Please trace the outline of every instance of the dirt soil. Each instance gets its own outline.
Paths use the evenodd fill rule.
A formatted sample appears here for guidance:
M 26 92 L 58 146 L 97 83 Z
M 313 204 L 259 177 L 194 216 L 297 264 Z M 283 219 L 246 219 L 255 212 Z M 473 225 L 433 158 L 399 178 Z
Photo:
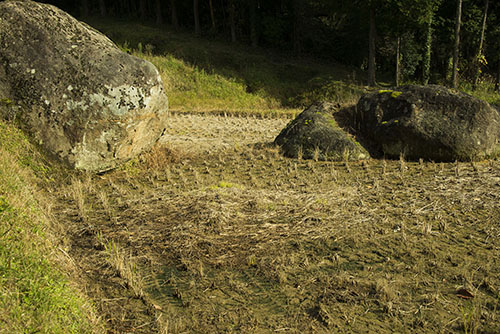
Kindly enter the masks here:
M 67 239 L 61 247 L 74 261 L 79 270 L 82 286 L 108 325 L 109 333 L 486 333 L 500 333 L 500 161 L 488 161 L 477 163 L 444 163 L 371 160 L 360 162 L 320 162 L 284 158 L 271 142 L 289 120 L 190 114 L 171 115 L 166 135 L 155 149 L 116 171 L 101 175 L 70 175 L 64 179 L 65 185 L 53 189 L 58 204 L 53 211 L 59 221 L 66 226 Z

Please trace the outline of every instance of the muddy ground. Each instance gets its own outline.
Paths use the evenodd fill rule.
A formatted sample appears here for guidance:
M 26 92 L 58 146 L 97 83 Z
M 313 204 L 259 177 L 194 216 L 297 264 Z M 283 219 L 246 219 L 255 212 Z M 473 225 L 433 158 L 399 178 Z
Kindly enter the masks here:
M 217 115 L 178 114 L 171 116 L 166 135 L 154 150 L 118 170 L 98 176 L 76 174 L 63 177 L 64 186 L 51 189 L 58 202 L 53 211 L 57 219 L 64 224 L 67 236 L 60 248 L 75 261 L 82 287 L 93 301 L 112 333 L 500 333 L 500 162 L 446 163 L 370 160 L 357 163 L 304 161 L 282 157 L 271 142 L 289 120 Z

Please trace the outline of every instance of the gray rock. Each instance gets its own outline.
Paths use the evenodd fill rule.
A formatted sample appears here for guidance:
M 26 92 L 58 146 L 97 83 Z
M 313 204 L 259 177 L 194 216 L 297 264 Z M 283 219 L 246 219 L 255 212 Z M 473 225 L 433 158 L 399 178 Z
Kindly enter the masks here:
M 281 132 L 275 140 L 275 144 L 279 145 L 286 156 L 297 158 L 301 153 L 303 158 L 308 159 L 312 159 L 336 161 L 351 160 L 351 161 L 367 159 L 370 157 L 367 151 L 358 143 L 339 127 L 333 115 L 337 110 L 334 104 L 326 102 L 314 104 L 305 110 L 291 122 Z
M 498 111 L 487 103 L 464 93 L 452 91 L 444 87 L 435 85 L 425 86 L 410 85 L 387 90 L 383 90 L 365 95 L 358 101 L 356 116 L 356 126 L 364 138 L 373 144 L 376 148 L 389 157 L 398 157 L 402 154 L 409 159 L 425 159 L 437 161 L 467 161 L 473 159 L 480 159 L 497 156 L 500 151 L 500 117 Z
M 21 112 L 16 116 L 22 125 L 47 151 L 75 168 L 92 171 L 103 171 L 111 169 L 132 158 L 155 143 L 163 132 L 168 105 L 159 73 L 152 64 L 122 52 L 104 35 L 53 6 L 29 1 L 0 1 L 0 98 L 11 99 L 19 105 Z

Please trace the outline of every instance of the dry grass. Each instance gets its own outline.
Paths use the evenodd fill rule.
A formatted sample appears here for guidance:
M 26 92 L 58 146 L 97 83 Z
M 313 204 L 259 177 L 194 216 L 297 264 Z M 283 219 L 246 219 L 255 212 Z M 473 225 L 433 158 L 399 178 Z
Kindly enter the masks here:
M 125 250 L 123 250 L 121 246 L 114 241 L 107 241 L 103 239 L 102 234 L 98 234 L 98 238 L 105 250 L 108 262 L 117 272 L 119 276 L 123 278 L 136 297 L 144 298 L 145 294 L 144 289 L 144 283 L 143 278 L 137 269 L 137 259 L 131 254 L 127 254 Z
M 297 333 L 360 333 L 405 333 L 497 333 L 500 329 L 500 212 L 499 208 L 500 162 L 435 164 L 426 162 L 371 160 L 359 163 L 332 163 L 283 158 L 270 142 L 287 121 L 224 117 L 213 115 L 179 115 L 173 118 L 166 138 L 151 152 L 126 168 L 91 179 L 92 191 L 83 193 L 88 225 L 96 230 L 82 234 L 82 224 L 74 224 L 75 252 L 78 243 L 91 242 L 100 234 L 110 245 L 120 245 L 115 262 L 124 268 L 132 266 L 135 275 L 139 275 L 144 296 L 141 300 L 155 325 L 154 330 L 172 333 L 194 332 Z M 66 211 L 54 209 L 63 221 L 79 215 L 78 200 L 65 205 Z M 473 298 L 463 300 L 457 292 L 461 287 L 473 292 Z M 136 331 L 145 333 L 153 329 L 136 322 Z M 117 332 L 127 326 L 127 321 L 114 321 Z M 122 273 L 123 282 L 135 280 Z M 94 249 L 86 254 L 101 254 Z M 106 258 L 106 248 L 100 256 Z

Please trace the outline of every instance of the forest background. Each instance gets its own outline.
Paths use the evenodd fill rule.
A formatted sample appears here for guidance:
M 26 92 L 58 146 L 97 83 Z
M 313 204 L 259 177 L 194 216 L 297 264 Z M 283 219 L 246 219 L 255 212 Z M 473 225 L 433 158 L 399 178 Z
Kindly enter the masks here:
M 277 50 L 295 57 L 320 59 L 325 62 L 336 62 L 365 71 L 367 83 L 372 85 L 376 83 L 378 77 L 394 83 L 432 83 L 456 86 L 459 81 L 461 85 L 491 84 L 498 92 L 500 76 L 500 2 L 488 0 L 276 0 L 122 0 L 117 1 L 95 0 L 54 0 L 45 2 L 53 4 L 79 18 L 98 16 L 141 21 L 178 30 L 189 31 L 209 39 L 223 39 L 235 43 L 246 44 L 256 48 Z M 457 75 L 454 81 L 454 72 L 455 62 Z

